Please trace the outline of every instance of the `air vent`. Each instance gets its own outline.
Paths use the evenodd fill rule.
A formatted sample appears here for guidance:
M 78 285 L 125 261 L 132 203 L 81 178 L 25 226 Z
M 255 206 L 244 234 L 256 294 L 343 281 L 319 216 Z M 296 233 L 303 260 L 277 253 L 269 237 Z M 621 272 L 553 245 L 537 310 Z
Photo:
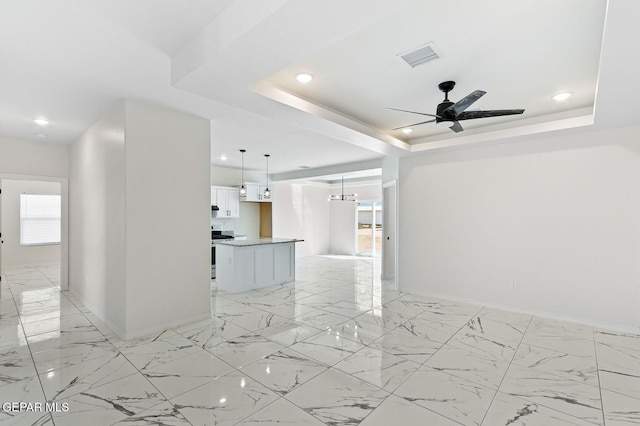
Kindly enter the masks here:
M 404 63 L 408 65 L 413 68 L 417 67 L 440 58 L 440 56 L 437 52 L 437 48 L 433 42 L 430 42 L 417 48 L 407 52 L 397 55 L 398 58 Z

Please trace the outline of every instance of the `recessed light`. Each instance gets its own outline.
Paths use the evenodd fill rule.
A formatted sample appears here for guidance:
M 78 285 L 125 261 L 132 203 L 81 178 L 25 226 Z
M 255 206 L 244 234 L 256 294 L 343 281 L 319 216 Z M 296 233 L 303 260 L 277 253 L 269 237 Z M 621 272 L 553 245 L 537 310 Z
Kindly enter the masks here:
M 553 99 L 556 101 L 560 102 L 568 99 L 572 94 L 568 92 L 564 92 L 566 93 L 560 93 L 553 96 Z
M 407 134 L 408 134 L 412 133 L 413 129 L 409 128 L 406 128 L 402 130 L 402 133 Z
M 296 77 L 297 81 L 303 84 L 309 83 L 309 82 L 313 80 L 314 76 L 312 74 L 306 73 L 299 73 L 301 74 L 297 74 Z
M 222 155 L 218 158 L 223 161 L 225 161 L 229 158 L 227 156 L 223 154 L 224 155 Z
M 41 126 L 45 126 L 49 124 L 49 122 L 47 119 L 43 118 L 37 118 L 33 120 L 35 123 Z

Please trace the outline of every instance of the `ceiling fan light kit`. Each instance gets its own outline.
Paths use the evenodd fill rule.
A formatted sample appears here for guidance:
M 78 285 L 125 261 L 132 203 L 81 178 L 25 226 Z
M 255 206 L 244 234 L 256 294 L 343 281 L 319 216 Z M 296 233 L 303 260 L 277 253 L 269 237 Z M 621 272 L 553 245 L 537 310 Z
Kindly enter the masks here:
M 392 129 L 393 130 L 399 130 L 424 124 L 435 122 L 438 127 L 448 127 L 456 133 L 464 130 L 458 121 L 465 120 L 521 114 L 526 110 L 522 109 L 490 110 L 480 111 L 466 111 L 466 109 L 487 93 L 481 90 L 476 90 L 455 103 L 449 100 L 448 93 L 454 88 L 456 83 L 453 81 L 446 81 L 439 84 L 438 88 L 445 93 L 445 99 L 436 107 L 436 114 L 432 114 L 393 108 L 386 108 L 392 110 L 411 113 L 425 116 L 434 117 L 425 121 Z

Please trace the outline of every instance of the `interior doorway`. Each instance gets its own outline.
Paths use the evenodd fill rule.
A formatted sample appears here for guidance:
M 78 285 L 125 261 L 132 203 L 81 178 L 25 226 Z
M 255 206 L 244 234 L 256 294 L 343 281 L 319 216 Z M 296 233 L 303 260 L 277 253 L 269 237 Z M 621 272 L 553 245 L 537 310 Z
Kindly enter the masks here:
M 67 276 L 67 193 L 68 187 L 65 179 L 40 180 L 36 177 L 15 177 L 0 176 L 0 241 L 0 270 L 2 274 L 2 281 L 5 286 L 11 281 L 17 281 L 27 276 L 34 281 L 36 276 L 62 290 L 66 290 L 68 285 Z
M 396 181 L 394 181 L 383 185 L 383 204 L 384 208 L 383 223 L 384 237 L 382 241 L 383 246 L 382 265 L 382 279 L 397 285 L 397 192 L 397 188 Z
M 376 257 L 380 257 L 382 252 L 382 200 L 372 200 L 370 201 L 360 201 L 357 205 L 357 248 L 356 252 L 358 256 Z

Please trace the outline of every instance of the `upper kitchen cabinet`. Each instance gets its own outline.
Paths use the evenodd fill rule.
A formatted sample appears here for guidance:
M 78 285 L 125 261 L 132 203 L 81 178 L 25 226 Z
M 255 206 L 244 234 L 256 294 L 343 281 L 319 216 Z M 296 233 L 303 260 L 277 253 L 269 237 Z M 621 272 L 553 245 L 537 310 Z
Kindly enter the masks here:
M 217 201 L 217 188 L 213 186 L 211 188 L 211 206 L 217 206 L 218 202 Z
M 227 190 L 227 207 L 229 211 L 229 217 L 239 218 L 239 190 L 234 188 L 230 188 L 232 189 Z
M 235 188 L 217 187 L 211 186 L 211 199 L 212 205 L 215 205 L 219 208 L 217 218 L 239 218 L 239 190 Z
M 266 188 L 265 186 L 256 184 L 245 184 L 247 191 L 247 197 L 241 201 L 254 202 L 271 202 L 271 199 L 265 199 L 263 195 L 264 191 Z

